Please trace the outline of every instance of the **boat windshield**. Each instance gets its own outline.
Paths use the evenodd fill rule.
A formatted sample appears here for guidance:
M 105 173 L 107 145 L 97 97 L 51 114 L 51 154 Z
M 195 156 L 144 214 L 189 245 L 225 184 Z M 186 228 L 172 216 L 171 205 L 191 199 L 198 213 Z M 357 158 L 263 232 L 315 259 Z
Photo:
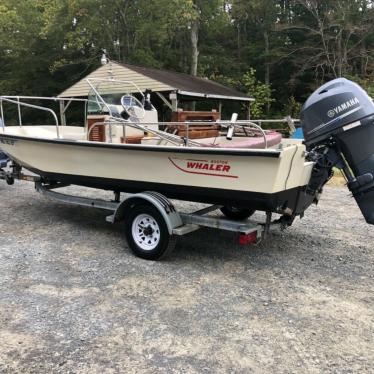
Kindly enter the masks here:
M 143 94 L 139 89 L 130 82 L 118 81 L 110 79 L 106 80 L 87 80 L 91 88 L 88 95 L 88 114 L 97 114 L 108 113 L 108 105 L 122 106 L 121 98 L 126 97 L 126 101 L 136 102 L 130 98 L 140 95 L 142 100 Z

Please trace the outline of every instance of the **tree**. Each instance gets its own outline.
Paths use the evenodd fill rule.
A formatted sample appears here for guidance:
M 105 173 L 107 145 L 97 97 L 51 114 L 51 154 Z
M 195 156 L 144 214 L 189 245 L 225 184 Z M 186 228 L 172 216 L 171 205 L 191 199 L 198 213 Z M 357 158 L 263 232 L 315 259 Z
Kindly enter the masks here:
M 251 105 L 251 117 L 256 118 L 263 118 L 267 107 L 275 100 L 272 97 L 272 91 L 271 86 L 266 84 L 262 82 L 256 78 L 256 71 L 254 68 L 250 68 L 248 71 L 243 74 L 240 78 L 234 79 L 233 78 L 217 77 L 221 83 L 226 85 L 231 86 L 243 92 L 244 92 L 255 100 Z
M 279 26 L 279 30 L 288 30 L 288 35 L 290 39 L 289 52 L 293 56 L 292 61 L 298 68 L 297 74 L 302 74 L 308 70 L 313 70 L 319 82 L 336 77 L 344 76 L 346 74 L 365 74 L 369 68 L 367 62 L 373 59 L 373 50 L 367 48 L 367 44 L 372 42 L 372 35 L 374 31 L 373 17 L 374 13 L 373 2 L 368 0 L 359 1 L 347 0 L 322 1 L 312 0 L 295 0 L 293 9 L 295 13 L 288 23 Z
M 270 36 L 273 31 L 275 23 L 277 19 L 277 9 L 276 2 L 272 0 L 253 0 L 249 1 L 241 0 L 237 0 L 233 2 L 232 14 L 236 22 L 239 31 L 244 24 L 245 30 L 248 30 L 248 23 L 255 27 L 255 28 L 262 38 L 263 50 L 262 57 L 265 68 L 264 80 L 266 85 L 270 85 L 270 67 L 271 63 L 270 54 Z M 240 36 L 238 36 L 238 48 L 241 48 Z M 253 42 L 250 38 L 248 42 Z
M 318 84 L 338 76 L 346 76 L 359 82 L 372 93 L 374 75 L 374 0 L 138 0 L 2 0 L 0 4 L 0 57 L 1 71 L 0 90 L 2 94 L 17 94 L 56 95 L 98 66 L 102 50 L 106 49 L 111 59 L 129 63 L 184 72 L 226 82 L 245 92 L 254 77 L 277 93 L 277 100 L 260 107 L 270 116 L 282 114 L 292 96 L 296 102 L 302 102 Z

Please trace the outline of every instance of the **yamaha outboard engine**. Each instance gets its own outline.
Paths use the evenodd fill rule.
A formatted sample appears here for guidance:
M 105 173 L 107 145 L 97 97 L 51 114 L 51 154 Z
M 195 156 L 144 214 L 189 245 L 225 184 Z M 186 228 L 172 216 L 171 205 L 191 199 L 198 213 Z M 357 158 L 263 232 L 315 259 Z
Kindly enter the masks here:
M 329 170 L 334 166 L 341 168 L 348 181 L 348 186 L 356 200 L 367 222 L 374 225 L 374 103 L 365 91 L 357 84 L 344 78 L 339 78 L 325 84 L 313 93 L 303 106 L 301 113 L 301 121 L 305 138 L 305 143 L 310 154 L 310 158 L 316 162 L 316 167 L 312 176 L 311 183 L 317 185 L 325 183 L 328 179 Z

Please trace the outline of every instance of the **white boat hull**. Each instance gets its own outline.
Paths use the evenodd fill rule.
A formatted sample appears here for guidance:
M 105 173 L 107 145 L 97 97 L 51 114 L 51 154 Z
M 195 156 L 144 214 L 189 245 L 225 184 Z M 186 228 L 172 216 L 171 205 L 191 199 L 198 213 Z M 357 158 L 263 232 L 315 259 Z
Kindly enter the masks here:
M 249 149 L 225 149 L 157 146 L 122 144 L 113 144 L 75 140 L 31 137 L 30 131 L 36 131 L 34 127 L 12 128 L 8 127 L 6 132 L 0 134 L 1 147 L 14 161 L 49 180 L 119 191 L 132 192 L 151 190 L 160 192 L 169 197 L 210 203 L 233 204 L 253 207 L 257 209 L 279 211 L 289 208 L 294 212 L 298 190 L 304 190 L 310 179 L 313 163 L 304 161 L 305 148 L 301 143 L 289 144 L 282 149 L 253 150 Z M 65 127 L 64 132 L 73 131 Z

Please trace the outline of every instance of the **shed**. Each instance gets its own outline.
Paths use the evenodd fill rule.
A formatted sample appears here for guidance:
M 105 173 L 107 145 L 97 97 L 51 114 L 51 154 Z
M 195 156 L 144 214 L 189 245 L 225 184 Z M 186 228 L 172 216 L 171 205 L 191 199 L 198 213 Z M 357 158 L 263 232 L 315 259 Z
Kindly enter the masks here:
M 254 99 L 238 91 L 207 79 L 193 76 L 186 74 L 120 63 L 111 60 L 110 62 L 100 67 L 67 89 L 59 95 L 60 98 L 79 97 L 87 97 L 90 88 L 86 81 L 87 78 L 96 79 L 104 79 L 111 76 L 118 80 L 134 82 L 141 91 L 150 90 L 154 93 L 173 111 L 178 111 L 178 102 L 181 100 L 215 100 L 219 102 L 219 111 L 221 111 L 222 101 L 233 101 L 246 103 L 249 116 L 249 105 Z M 129 84 L 125 89 L 129 92 L 136 92 L 133 86 Z

